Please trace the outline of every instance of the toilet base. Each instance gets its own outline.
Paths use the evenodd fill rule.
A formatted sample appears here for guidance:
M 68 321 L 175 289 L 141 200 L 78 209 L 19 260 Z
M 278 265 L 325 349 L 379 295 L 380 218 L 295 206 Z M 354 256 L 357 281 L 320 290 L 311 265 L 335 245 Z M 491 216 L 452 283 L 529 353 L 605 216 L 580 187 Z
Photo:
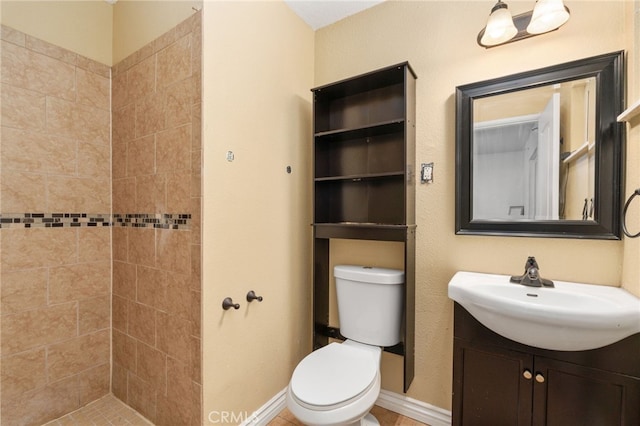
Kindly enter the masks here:
M 368 413 L 365 417 L 361 419 L 361 423 L 359 424 L 362 426 L 380 426 L 380 424 L 378 420 L 370 413 Z

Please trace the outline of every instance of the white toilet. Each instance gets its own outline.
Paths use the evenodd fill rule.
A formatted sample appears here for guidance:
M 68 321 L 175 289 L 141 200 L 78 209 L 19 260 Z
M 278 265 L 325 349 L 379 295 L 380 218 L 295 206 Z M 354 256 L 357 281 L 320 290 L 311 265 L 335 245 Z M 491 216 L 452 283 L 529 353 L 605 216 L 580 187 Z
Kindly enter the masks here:
M 340 331 L 347 340 L 342 343 L 332 343 L 311 353 L 300 362 L 294 371 L 287 390 L 287 407 L 297 419 L 309 426 L 344 425 L 380 425 L 369 412 L 378 398 L 381 386 L 380 363 L 383 346 L 393 346 L 401 341 L 404 272 L 400 270 L 347 265 L 334 267 L 336 282 Z

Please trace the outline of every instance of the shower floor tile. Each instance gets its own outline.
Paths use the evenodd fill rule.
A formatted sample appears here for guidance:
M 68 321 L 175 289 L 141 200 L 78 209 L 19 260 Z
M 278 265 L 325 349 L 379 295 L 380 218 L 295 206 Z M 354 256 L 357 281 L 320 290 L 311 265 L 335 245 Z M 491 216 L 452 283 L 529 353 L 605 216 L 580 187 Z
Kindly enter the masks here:
M 133 409 L 128 406 L 111 394 L 109 394 L 75 411 L 57 419 L 49 422 L 42 426 L 125 426 L 129 425 L 136 426 L 153 426 L 153 424 L 140 415 Z

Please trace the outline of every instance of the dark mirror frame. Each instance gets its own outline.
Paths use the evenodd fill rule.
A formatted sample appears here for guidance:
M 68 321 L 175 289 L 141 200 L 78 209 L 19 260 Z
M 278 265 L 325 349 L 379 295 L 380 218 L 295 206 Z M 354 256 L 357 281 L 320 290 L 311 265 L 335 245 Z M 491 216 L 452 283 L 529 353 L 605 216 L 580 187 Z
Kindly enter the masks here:
M 625 131 L 624 123 L 617 123 L 617 116 L 622 112 L 624 103 L 624 51 L 619 51 L 553 66 L 456 87 L 456 235 L 483 235 L 598 239 L 616 240 L 621 238 L 620 213 L 623 191 Z M 587 221 L 575 220 L 500 221 L 472 219 L 473 134 L 473 100 L 588 77 L 596 77 L 596 134 L 594 204 L 594 220 Z

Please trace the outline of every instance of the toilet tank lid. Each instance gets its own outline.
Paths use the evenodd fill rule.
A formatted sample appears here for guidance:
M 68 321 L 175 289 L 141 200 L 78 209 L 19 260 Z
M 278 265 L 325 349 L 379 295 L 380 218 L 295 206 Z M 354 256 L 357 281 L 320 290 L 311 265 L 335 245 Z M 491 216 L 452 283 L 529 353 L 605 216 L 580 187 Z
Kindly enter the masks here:
M 337 278 L 360 282 L 380 284 L 402 284 L 404 281 L 404 271 L 395 269 L 381 268 L 365 266 L 351 265 L 336 265 L 334 268 L 334 276 Z

